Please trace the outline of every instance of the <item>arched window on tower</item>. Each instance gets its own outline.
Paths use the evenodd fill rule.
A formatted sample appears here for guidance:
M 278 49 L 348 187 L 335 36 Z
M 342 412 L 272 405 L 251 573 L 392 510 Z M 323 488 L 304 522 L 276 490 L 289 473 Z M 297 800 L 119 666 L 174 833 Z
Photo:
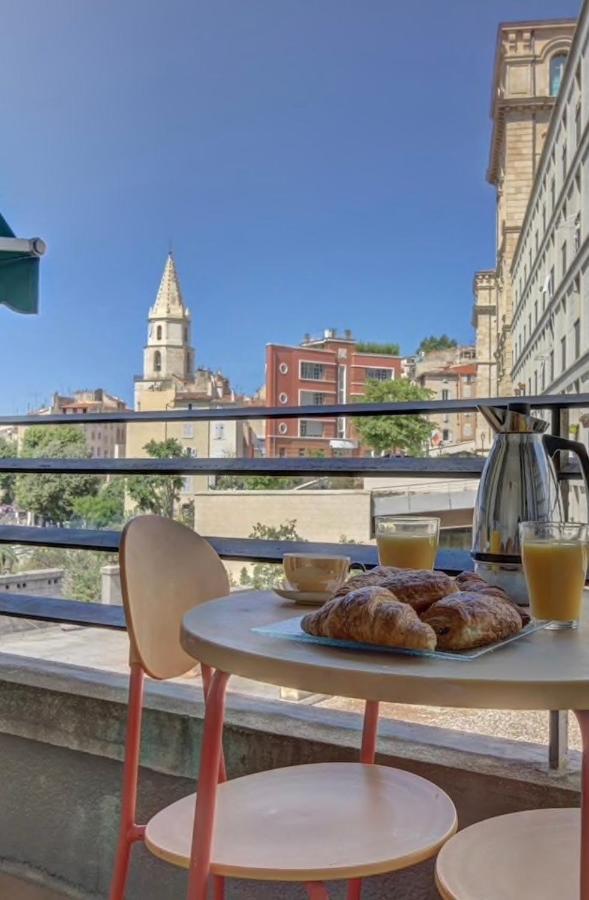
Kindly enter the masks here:
M 154 356 L 154 371 L 156 372 L 160 372 L 161 370 L 161 355 L 160 351 L 155 351 Z
M 567 54 L 563 53 L 558 53 L 552 57 L 550 62 L 549 79 L 550 96 L 557 96 L 559 92 L 565 65 L 567 60 Z
M 156 338 L 159 342 L 162 338 L 162 326 L 158 325 L 156 329 Z
M 184 327 L 184 343 L 187 344 L 188 342 L 188 328 L 186 327 Z

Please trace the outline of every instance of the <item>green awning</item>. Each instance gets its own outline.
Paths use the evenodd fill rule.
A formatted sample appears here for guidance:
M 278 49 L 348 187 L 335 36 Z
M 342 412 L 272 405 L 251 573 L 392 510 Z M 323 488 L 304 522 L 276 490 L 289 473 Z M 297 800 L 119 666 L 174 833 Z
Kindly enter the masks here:
M 17 239 L 4 218 L 0 214 L 0 302 L 15 311 L 26 314 L 36 314 L 38 310 L 39 278 L 39 256 L 44 253 L 45 247 L 42 241 L 35 239 L 29 241 Z

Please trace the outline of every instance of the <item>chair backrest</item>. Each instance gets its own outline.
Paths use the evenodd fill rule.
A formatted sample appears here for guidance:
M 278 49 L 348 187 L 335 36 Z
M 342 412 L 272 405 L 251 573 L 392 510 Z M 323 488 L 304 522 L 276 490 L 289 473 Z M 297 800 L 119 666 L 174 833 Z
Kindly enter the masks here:
M 121 585 L 131 647 L 131 661 L 139 662 L 147 674 L 160 680 L 178 676 L 190 670 L 196 663 L 183 649 L 180 642 L 180 626 L 185 613 L 198 604 L 228 594 L 230 589 L 228 577 L 220 558 L 206 540 L 190 529 L 172 520 L 157 516 L 139 516 L 130 521 L 123 531 L 120 548 Z

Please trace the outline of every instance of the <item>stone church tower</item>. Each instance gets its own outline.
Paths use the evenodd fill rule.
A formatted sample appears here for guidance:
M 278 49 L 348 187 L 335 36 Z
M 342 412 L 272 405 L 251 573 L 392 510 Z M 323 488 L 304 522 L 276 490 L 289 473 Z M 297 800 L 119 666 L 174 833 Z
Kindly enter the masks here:
M 473 323 L 476 330 L 477 364 L 477 396 L 482 397 L 513 394 L 513 387 L 511 376 L 512 362 L 511 328 L 514 303 L 511 278 L 511 266 L 549 123 L 560 85 L 560 80 L 575 28 L 575 20 L 548 20 L 500 24 L 498 32 L 492 93 L 491 117 L 493 122 L 490 157 L 487 179 L 497 190 L 496 267 L 475 273 Z
M 190 382 L 194 377 L 194 351 L 191 345 L 191 315 L 184 303 L 174 258 L 170 252 L 168 256 L 155 303 L 149 311 L 147 344 L 144 350 L 143 387 L 147 387 L 146 382 L 165 382 L 171 380 Z

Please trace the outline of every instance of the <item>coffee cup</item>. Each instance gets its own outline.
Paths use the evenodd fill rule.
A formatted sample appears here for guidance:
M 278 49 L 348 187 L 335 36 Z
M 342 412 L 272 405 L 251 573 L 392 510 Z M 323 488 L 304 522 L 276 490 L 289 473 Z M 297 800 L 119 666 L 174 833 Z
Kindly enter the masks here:
M 304 553 L 288 553 L 283 556 L 283 563 L 286 579 L 293 590 L 301 592 L 313 592 L 326 593 L 334 590 L 343 583 L 348 574 L 351 561 L 350 557 L 336 555 Z

